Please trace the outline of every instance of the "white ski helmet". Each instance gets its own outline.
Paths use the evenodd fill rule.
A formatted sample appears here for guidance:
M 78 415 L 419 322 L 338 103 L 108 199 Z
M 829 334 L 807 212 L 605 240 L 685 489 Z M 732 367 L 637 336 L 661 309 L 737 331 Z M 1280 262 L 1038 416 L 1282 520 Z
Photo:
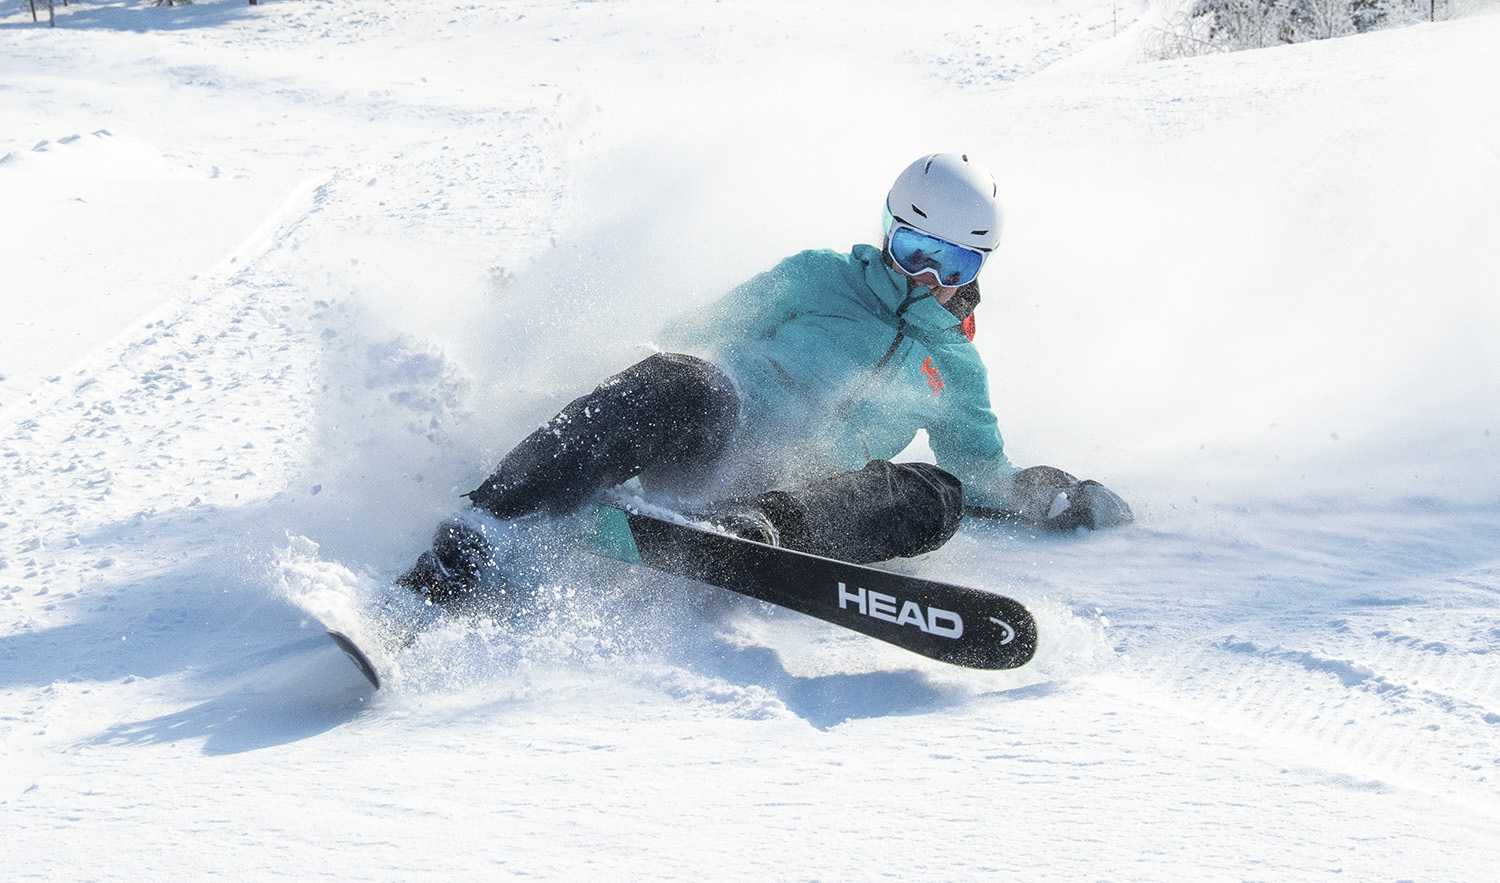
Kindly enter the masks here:
M 916 160 L 900 174 L 890 190 L 886 201 L 887 233 L 892 219 L 947 241 L 988 252 L 998 246 L 1002 224 L 1002 210 L 998 196 L 998 185 L 989 171 L 960 154 L 933 154 Z

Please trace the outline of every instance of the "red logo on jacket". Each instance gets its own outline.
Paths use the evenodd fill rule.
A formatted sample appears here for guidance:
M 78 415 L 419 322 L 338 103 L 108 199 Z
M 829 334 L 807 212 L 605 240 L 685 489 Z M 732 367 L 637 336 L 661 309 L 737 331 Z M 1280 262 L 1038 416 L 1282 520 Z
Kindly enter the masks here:
M 936 396 L 943 389 L 945 385 L 940 372 L 934 365 L 931 356 L 928 356 L 920 366 L 920 370 L 926 378 L 933 395 Z

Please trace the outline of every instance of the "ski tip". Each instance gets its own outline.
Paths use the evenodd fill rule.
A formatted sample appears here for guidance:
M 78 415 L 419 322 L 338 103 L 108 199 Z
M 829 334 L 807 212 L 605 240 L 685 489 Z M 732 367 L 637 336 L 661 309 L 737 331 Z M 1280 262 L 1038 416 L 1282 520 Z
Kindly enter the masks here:
M 357 667 L 374 688 L 378 690 L 381 685 L 379 676 L 368 656 L 348 637 L 339 631 L 329 629 L 326 633 L 333 642 Z

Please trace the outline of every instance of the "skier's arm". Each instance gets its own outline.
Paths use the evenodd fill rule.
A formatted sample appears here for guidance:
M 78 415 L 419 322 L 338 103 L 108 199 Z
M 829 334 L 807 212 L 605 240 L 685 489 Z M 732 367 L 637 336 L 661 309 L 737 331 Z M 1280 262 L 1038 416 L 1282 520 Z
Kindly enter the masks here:
M 948 365 L 948 373 L 954 375 L 944 389 L 947 400 L 940 419 L 927 427 L 930 445 L 940 466 L 958 476 L 964 485 L 966 505 L 1000 510 L 1011 503 L 1011 489 L 1009 480 L 1018 470 L 1006 456 L 998 422 L 990 406 L 987 382 L 981 365 L 975 358 L 973 366 L 964 360 Z
M 975 360 L 959 360 L 963 373 L 962 382 L 947 386 L 957 393 L 946 410 L 944 420 L 928 428 L 929 440 L 939 465 L 958 476 L 964 484 L 966 505 L 980 512 L 1014 518 L 1050 530 L 1071 530 L 1080 526 L 1097 529 L 1130 523 L 1134 517 L 1126 501 L 1096 481 L 1082 479 L 1048 465 L 1018 469 L 1006 457 L 997 421 L 991 409 L 983 366 Z

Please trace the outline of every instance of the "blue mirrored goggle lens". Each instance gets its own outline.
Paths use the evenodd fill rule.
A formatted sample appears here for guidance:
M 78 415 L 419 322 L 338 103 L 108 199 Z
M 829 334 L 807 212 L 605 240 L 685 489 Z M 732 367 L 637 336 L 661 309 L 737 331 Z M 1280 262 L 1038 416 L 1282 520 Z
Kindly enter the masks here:
M 940 239 L 897 223 L 891 230 L 890 248 L 893 259 L 901 270 L 909 275 L 918 276 L 927 272 L 934 272 L 942 285 L 948 287 L 964 285 L 974 280 L 985 259 L 985 255 L 981 252 Z

